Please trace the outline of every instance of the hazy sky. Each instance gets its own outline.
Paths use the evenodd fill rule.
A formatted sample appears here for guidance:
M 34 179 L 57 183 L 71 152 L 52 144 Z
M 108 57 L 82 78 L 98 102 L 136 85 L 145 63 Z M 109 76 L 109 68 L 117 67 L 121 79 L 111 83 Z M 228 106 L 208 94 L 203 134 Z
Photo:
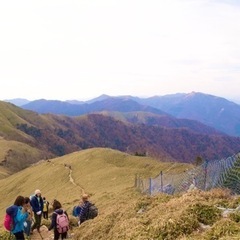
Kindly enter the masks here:
M 86 100 L 103 94 L 114 95 L 128 95 L 144 97 L 169 94 L 178 92 L 187 93 L 193 91 L 201 92 L 232 99 L 240 99 L 240 0 L 64 0 L 7 0 L 0 3 L 0 99 L 25 98 L 31 100 L 42 98 L 64 100 L 71 99 Z

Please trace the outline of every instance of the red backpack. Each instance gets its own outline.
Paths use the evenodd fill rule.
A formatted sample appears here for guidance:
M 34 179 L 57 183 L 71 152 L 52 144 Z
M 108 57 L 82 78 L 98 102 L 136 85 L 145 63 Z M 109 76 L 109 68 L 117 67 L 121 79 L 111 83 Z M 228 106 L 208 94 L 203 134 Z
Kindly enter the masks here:
M 68 231 L 69 229 L 69 221 L 67 216 L 64 212 L 61 214 L 57 214 L 59 213 L 55 212 L 57 215 L 56 221 L 57 227 L 58 232 L 60 233 L 64 233 Z
M 18 206 L 14 205 L 11 206 L 6 209 L 6 213 L 4 219 L 4 226 L 6 230 L 11 231 L 13 230 L 15 226 L 14 219 L 17 214 L 18 210 Z

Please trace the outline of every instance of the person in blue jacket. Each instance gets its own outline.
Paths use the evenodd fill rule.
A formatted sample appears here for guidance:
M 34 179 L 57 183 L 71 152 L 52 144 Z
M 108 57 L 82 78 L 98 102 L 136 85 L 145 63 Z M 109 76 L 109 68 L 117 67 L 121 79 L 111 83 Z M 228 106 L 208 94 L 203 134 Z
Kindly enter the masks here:
M 33 214 L 34 212 L 34 217 L 35 221 L 31 229 L 31 231 L 32 233 L 34 229 L 37 228 L 37 231 L 40 232 L 41 221 L 43 210 L 43 200 L 41 196 L 41 192 L 38 188 L 36 191 L 35 189 L 35 195 L 31 197 L 30 203 L 32 208 Z
M 29 215 L 28 212 L 28 206 L 29 205 L 25 204 L 25 198 L 22 196 L 18 196 L 15 201 L 14 204 L 14 205 L 18 207 L 18 210 L 16 215 L 14 218 L 14 226 L 11 232 L 14 234 L 16 240 L 24 240 L 24 222 L 28 219 Z

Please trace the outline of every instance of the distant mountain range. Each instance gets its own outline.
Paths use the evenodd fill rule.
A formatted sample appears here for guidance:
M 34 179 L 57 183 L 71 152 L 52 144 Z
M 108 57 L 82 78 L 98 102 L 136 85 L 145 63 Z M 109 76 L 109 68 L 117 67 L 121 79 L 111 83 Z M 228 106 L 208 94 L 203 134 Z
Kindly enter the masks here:
M 183 93 L 161 96 L 155 96 L 148 98 L 142 98 L 130 96 L 120 96 L 114 97 L 106 95 L 102 95 L 86 102 L 74 100 L 70 101 L 46 100 L 42 99 L 40 100 L 30 101 L 22 99 L 8 100 L 10 102 L 25 109 L 34 111 L 42 114 L 49 113 L 70 116 L 79 116 L 84 114 L 95 113 L 104 111 L 124 113 L 137 112 L 141 112 L 141 118 L 144 124 L 158 125 L 162 127 L 163 116 L 171 122 L 173 121 L 173 117 L 180 119 L 194 120 L 231 136 L 240 136 L 240 105 L 237 104 L 220 97 L 196 92 L 193 92 L 188 94 Z M 151 121 L 149 115 L 149 113 L 156 114 L 151 116 Z M 137 119 L 138 123 L 141 123 L 140 118 Z M 146 113 L 146 118 L 143 117 L 143 113 Z M 136 113 L 134 118 L 136 121 Z M 161 117 L 161 121 L 159 120 L 159 116 Z M 174 121 L 178 121 L 175 118 Z
M 80 116 L 71 116 L 52 114 L 41 114 L 20 108 L 10 103 L 0 102 L 0 141 L 0 167 L 8 167 L 15 164 L 18 169 L 26 165 L 17 163 L 21 160 L 23 164 L 26 158 L 28 162 L 51 158 L 57 156 L 62 156 L 72 152 L 94 147 L 100 147 L 116 149 L 132 154 L 143 155 L 148 155 L 159 159 L 163 161 L 173 161 L 193 163 L 197 157 L 210 160 L 215 159 L 221 159 L 232 155 L 240 151 L 240 138 L 229 136 L 197 121 L 193 120 L 176 118 L 160 110 L 137 102 L 128 97 L 122 98 L 107 97 L 106 99 L 77 105 L 58 101 L 53 101 L 58 105 L 79 107 L 85 105 L 85 114 Z M 16 150 L 14 143 L 18 142 L 24 144 Z M 90 109 L 94 109 L 95 113 L 87 113 Z M 39 103 L 49 103 L 49 101 L 44 100 Z M 30 104 L 37 103 L 40 101 L 35 101 Z

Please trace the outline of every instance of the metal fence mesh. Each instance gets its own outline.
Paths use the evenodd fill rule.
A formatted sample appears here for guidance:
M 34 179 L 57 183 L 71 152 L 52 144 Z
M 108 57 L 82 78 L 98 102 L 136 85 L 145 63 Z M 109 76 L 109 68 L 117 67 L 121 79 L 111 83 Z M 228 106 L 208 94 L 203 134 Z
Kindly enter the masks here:
M 180 174 L 171 174 L 162 172 L 155 178 L 143 179 L 137 176 L 136 175 L 135 185 L 137 189 L 144 193 L 152 195 L 160 192 L 164 192 L 170 194 L 174 194 L 184 192 L 196 188 L 203 190 L 209 190 L 215 188 L 226 188 L 230 189 L 232 193 L 240 194 L 240 153 L 239 153 L 225 159 L 217 160 L 208 161 L 210 160 L 205 161 L 200 165 L 192 169 Z

